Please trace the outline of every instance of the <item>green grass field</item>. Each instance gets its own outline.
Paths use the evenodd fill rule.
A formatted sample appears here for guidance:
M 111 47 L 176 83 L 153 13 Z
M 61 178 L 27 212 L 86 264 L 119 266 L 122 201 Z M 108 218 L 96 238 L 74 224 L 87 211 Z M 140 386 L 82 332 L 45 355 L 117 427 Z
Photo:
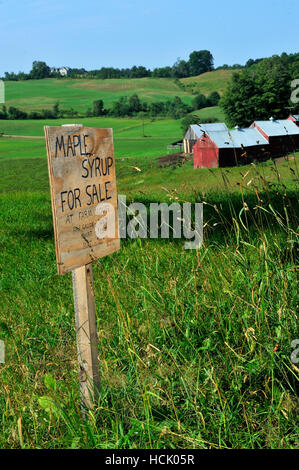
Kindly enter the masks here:
M 145 78 L 139 79 L 108 79 L 104 80 L 64 79 L 54 79 L 32 80 L 17 82 L 6 82 L 6 102 L 7 106 L 15 106 L 27 111 L 34 110 L 38 110 L 42 108 L 51 108 L 58 100 L 62 108 L 72 108 L 80 112 L 86 112 L 87 109 L 92 107 L 93 100 L 103 99 L 105 107 L 110 108 L 113 102 L 117 100 L 122 96 L 129 96 L 136 92 L 142 100 L 149 102 L 158 101 L 163 101 L 167 99 L 172 99 L 177 95 L 187 104 L 191 104 L 192 97 L 190 93 L 183 90 L 175 83 L 173 79 Z
M 212 107 L 202 108 L 201 110 L 195 111 L 192 112 L 192 115 L 196 115 L 200 117 L 202 119 L 210 119 L 214 120 L 214 118 L 218 119 L 219 122 L 225 122 L 226 120 L 223 110 L 218 106 L 214 106 Z
M 207 96 L 213 91 L 217 91 L 221 95 L 223 94 L 233 74 L 239 70 L 215 70 L 217 71 L 208 72 L 200 75 L 196 77 L 189 77 L 180 80 L 185 86 L 187 91 L 201 93 Z
M 95 118 L 85 118 L 79 120 L 84 126 L 94 127 L 113 128 L 114 138 L 115 154 L 117 158 L 129 157 L 130 158 L 148 157 L 150 158 L 168 154 L 167 146 L 172 142 L 182 138 L 182 132 L 179 120 L 157 120 L 155 121 L 145 120 L 144 125 L 144 131 L 145 137 L 143 137 L 143 126 L 141 120 L 131 119 Z M 44 125 L 60 125 L 68 123 L 77 123 L 78 119 L 63 119 L 58 120 L 23 120 L 25 121 L 0 120 L 0 134 L 20 136 L 31 136 L 40 137 L 40 139 L 14 139 L 13 146 L 10 138 L 1 138 L 0 147 L 0 154 L 5 158 L 13 158 L 17 153 L 22 156 L 41 157 L 45 157 L 45 148 L 43 144 Z
M 57 126 L 70 123 L 81 123 L 88 127 L 109 128 L 113 128 L 113 133 L 115 137 L 124 138 L 142 138 L 142 120 L 132 119 L 104 118 L 83 118 L 71 119 L 31 120 L 0 120 L 0 134 L 27 136 L 37 136 L 44 137 L 44 125 L 53 126 Z M 152 138 L 164 138 L 167 140 L 180 137 L 182 136 L 182 131 L 180 125 L 180 120 L 151 120 L 145 119 L 144 125 L 145 136 Z
M 1 145 L 3 158 L 13 158 L 17 154 L 24 156 L 40 157 L 45 155 L 45 151 L 43 143 L 44 129 L 44 125 L 52 126 L 78 122 L 90 127 L 109 128 L 113 128 L 115 151 L 116 158 L 131 157 L 129 158 L 150 157 L 155 157 L 165 155 L 170 152 L 166 149 L 171 143 L 180 139 L 183 137 L 180 120 L 162 119 L 164 120 L 144 120 L 144 133 L 145 137 L 143 137 L 143 125 L 142 120 L 134 119 L 100 118 L 89 118 L 71 119 L 46 120 L 0 120 L 0 134 L 24 137 L 40 137 L 40 139 L 18 139 L 11 146 L 11 139 L 4 137 L 1 141 Z M 212 107 L 203 109 L 194 113 L 198 115 L 202 118 L 207 118 L 216 117 L 220 122 L 224 117 L 219 107 Z
M 261 164 L 226 169 L 194 170 L 190 161 L 180 167 L 158 168 L 154 157 L 154 141 L 160 153 L 165 142 L 165 132 L 174 137 L 179 133 L 178 122 L 149 123 L 145 127 L 147 138 L 139 137 L 140 123 L 127 120 L 121 123 L 110 123 L 115 132 L 117 184 L 119 194 L 126 194 L 129 202 L 204 202 L 204 244 L 200 250 L 184 250 L 183 240 L 122 240 L 121 251 L 94 263 L 94 272 L 101 375 L 100 398 L 94 411 L 83 422 L 80 411 L 71 275 L 57 276 L 45 147 L 43 139 L 0 138 L 0 299 L 0 337 L 6 344 L 6 363 L 0 365 L 0 448 L 296 448 L 298 443 L 297 408 L 298 367 L 290 361 L 291 341 L 298 338 L 296 304 L 298 287 L 296 272 L 298 155 Z M 39 122 L 11 122 L 11 134 L 43 136 Z M 122 159 L 126 152 L 131 159 Z
M 203 93 L 207 95 L 216 90 L 222 95 L 233 72 L 220 70 L 180 80 L 186 88 L 185 90 L 176 83 L 174 79 L 166 78 L 115 79 L 100 80 L 96 79 L 91 80 L 77 79 L 51 79 L 5 82 L 6 106 L 15 106 L 28 112 L 33 110 L 37 111 L 42 108 L 50 109 L 58 100 L 62 108 L 73 109 L 79 112 L 86 112 L 88 108 L 92 108 L 93 100 L 102 99 L 106 108 L 110 108 L 113 102 L 117 100 L 122 96 L 129 96 L 136 92 L 142 100 L 149 102 L 162 101 L 179 96 L 185 103 L 190 105 L 194 97 L 192 93 Z

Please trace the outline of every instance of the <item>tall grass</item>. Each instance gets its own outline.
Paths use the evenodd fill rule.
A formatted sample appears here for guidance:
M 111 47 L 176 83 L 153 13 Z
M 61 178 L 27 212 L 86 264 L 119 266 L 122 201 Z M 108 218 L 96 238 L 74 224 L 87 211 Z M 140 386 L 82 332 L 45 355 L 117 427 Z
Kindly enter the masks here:
M 236 188 L 236 175 L 230 181 L 230 173 L 220 169 L 213 173 L 223 181 L 222 189 L 214 190 L 213 185 L 203 193 L 200 182 L 187 190 L 185 185 L 169 184 L 166 191 L 155 181 L 154 189 L 140 192 L 130 186 L 129 199 L 147 203 L 159 201 L 204 202 L 204 244 L 200 250 L 184 250 L 181 240 L 123 240 L 120 252 L 94 263 L 94 272 L 101 375 L 100 398 L 86 420 L 81 418 L 75 342 L 75 330 L 70 276 L 56 276 L 50 200 L 47 190 L 34 191 L 19 192 L 17 188 L 2 195 L 1 226 L 1 318 L 0 337 L 6 341 L 7 361 L 0 368 L 1 447 L 52 448 L 295 448 L 298 437 L 296 423 L 298 368 L 290 359 L 292 340 L 298 337 L 296 309 L 297 294 L 296 259 L 298 215 L 295 181 L 287 185 L 282 180 L 280 167 L 272 163 L 272 179 L 265 178 L 265 166 L 251 165 L 240 170 Z M 118 185 L 128 187 L 129 170 L 124 170 Z M 295 180 L 298 176 L 295 160 L 291 173 Z M 251 170 L 251 182 L 244 176 Z

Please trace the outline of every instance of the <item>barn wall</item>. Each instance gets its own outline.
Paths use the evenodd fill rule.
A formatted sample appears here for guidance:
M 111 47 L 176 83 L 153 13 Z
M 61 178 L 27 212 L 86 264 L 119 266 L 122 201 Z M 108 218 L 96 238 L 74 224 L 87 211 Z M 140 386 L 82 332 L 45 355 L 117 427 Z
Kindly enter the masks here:
M 197 142 L 198 138 L 194 131 L 190 126 L 187 131 L 184 137 L 185 141 L 186 139 L 186 143 L 185 145 L 186 149 L 185 153 L 192 153 L 194 144 Z
M 193 164 L 194 168 L 214 168 L 218 167 L 218 162 L 219 150 L 216 144 L 206 135 L 196 142 L 193 148 Z
M 255 160 L 260 161 L 264 161 L 270 157 L 270 151 L 269 146 L 262 146 L 258 145 L 254 146 L 239 148 L 223 148 L 219 150 L 219 167 L 230 167 L 238 165 L 245 165 L 250 163 Z
M 243 147 L 240 152 L 240 154 L 238 151 L 238 163 L 244 164 L 248 164 L 254 161 L 254 160 L 259 161 L 264 161 L 270 158 L 271 156 L 270 145 L 266 144 L 268 145 L 260 145 Z
M 270 137 L 267 135 L 265 133 L 258 125 L 253 125 L 263 136 L 265 138 L 269 141 L 270 151 L 272 157 L 277 157 L 282 156 L 289 153 L 293 153 L 294 151 L 299 150 L 299 135 L 286 135 Z
M 272 157 L 276 157 L 283 156 L 289 153 L 292 153 L 299 149 L 299 135 L 297 136 L 292 136 L 286 135 L 288 136 L 279 136 L 271 137 L 269 138 L 270 150 Z
M 190 152 L 188 153 L 192 153 L 193 152 L 193 148 L 195 144 L 197 141 L 198 140 L 189 140 L 189 146 Z
M 291 135 L 287 136 L 286 142 L 287 140 L 287 145 L 289 149 L 290 152 L 294 152 L 298 150 L 299 150 L 299 134 L 295 135 Z
M 219 149 L 219 167 L 230 167 L 235 166 L 240 162 L 241 158 L 242 149 L 238 148 L 233 148 L 229 147 L 231 148 L 223 148 Z

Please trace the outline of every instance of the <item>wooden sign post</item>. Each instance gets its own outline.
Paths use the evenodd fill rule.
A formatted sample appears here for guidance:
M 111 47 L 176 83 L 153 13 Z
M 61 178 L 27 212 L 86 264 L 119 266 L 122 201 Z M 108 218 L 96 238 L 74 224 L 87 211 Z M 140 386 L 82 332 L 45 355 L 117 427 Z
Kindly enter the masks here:
M 45 133 L 51 194 L 52 209 L 58 274 L 64 274 L 72 270 L 77 337 L 78 358 L 80 371 L 80 382 L 82 401 L 86 408 L 91 408 L 97 397 L 99 388 L 98 344 L 93 284 L 92 261 L 112 253 L 120 249 L 120 242 L 118 232 L 118 221 L 117 198 L 112 129 L 101 129 L 87 128 L 80 125 L 67 125 L 59 127 L 45 126 Z
M 93 403 L 97 401 L 99 390 L 100 382 L 98 358 L 98 343 L 96 317 L 93 287 L 92 263 L 75 269 L 72 273 L 74 301 L 77 338 L 77 344 L 79 368 L 80 384 L 82 401 L 86 408 L 91 408 Z

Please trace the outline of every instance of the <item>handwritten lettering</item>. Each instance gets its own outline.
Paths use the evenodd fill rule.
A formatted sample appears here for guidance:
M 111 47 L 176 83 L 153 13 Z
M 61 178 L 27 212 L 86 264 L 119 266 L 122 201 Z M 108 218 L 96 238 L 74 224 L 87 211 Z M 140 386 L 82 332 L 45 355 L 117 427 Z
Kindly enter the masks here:
M 72 156 L 74 157 L 78 155 L 83 156 L 88 156 L 91 154 L 87 150 L 87 144 L 86 140 L 89 136 L 84 134 L 83 136 L 75 134 L 67 137 L 63 135 L 59 137 L 56 137 L 55 148 L 55 158 L 63 156 L 64 157 L 68 157 Z
M 83 172 L 81 176 L 84 178 L 110 175 L 110 169 L 113 165 L 113 161 L 112 157 L 108 157 L 103 159 L 103 158 L 96 157 L 91 161 L 88 159 L 84 159 L 82 162 L 82 166 Z

